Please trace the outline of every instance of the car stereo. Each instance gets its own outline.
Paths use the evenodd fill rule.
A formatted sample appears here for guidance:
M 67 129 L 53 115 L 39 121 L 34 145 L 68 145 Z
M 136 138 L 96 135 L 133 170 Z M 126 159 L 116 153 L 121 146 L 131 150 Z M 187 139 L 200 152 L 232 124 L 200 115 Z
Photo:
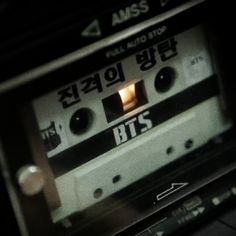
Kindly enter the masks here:
M 76 8 L 68 7 L 61 18 L 56 16 L 63 8 L 63 2 L 56 8 L 54 20 L 46 18 L 44 24 L 20 25 L 21 34 L 14 31 L 12 37 L 1 38 L 2 43 L 0 97 L 1 108 L 1 164 L 2 174 L 20 231 L 22 235 L 160 235 L 169 235 L 223 207 L 225 203 L 233 200 L 236 196 L 235 172 L 236 164 L 235 158 L 236 144 L 234 126 L 235 114 L 233 102 L 234 95 L 229 67 L 222 57 L 230 59 L 227 49 L 227 40 L 221 36 L 217 18 L 219 11 L 211 1 L 197 0 L 185 1 L 163 0 L 159 1 L 145 0 L 132 0 L 106 5 L 103 10 L 95 4 Z M 54 8 L 43 6 L 49 12 Z

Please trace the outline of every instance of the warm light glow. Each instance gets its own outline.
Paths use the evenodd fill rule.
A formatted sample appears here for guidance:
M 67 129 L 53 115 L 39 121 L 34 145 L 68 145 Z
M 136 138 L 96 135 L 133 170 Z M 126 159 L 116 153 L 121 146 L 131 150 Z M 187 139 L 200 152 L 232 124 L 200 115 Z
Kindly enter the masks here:
M 137 102 L 136 94 L 135 89 L 135 84 L 132 84 L 130 85 L 125 88 L 121 90 L 119 90 L 119 94 L 121 98 L 123 106 L 123 110 L 126 111 L 136 106 Z

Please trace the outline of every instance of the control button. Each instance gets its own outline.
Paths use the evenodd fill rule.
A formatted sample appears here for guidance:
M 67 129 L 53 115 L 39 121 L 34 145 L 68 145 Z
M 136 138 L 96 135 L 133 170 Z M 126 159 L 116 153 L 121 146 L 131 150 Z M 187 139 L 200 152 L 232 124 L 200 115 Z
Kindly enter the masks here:
M 43 188 L 45 184 L 45 178 L 44 178 L 42 170 L 38 167 L 33 165 L 28 165 L 30 166 L 25 166 L 19 169 L 19 170 L 17 173 L 17 181 L 19 185 L 22 192 L 23 193 L 26 195 L 30 196 L 35 195 L 40 192 Z
M 163 67 L 158 73 L 155 78 L 155 87 L 156 91 L 162 93 L 166 92 L 173 86 L 175 78 L 175 70 L 170 67 Z
M 81 36 L 86 37 L 100 37 L 102 35 L 100 25 L 98 20 L 96 19 L 90 23 L 83 31 L 81 34 Z
M 199 206 L 202 204 L 202 200 L 199 196 L 195 196 L 187 200 L 183 203 L 184 208 L 188 211 L 190 211 Z
M 77 134 L 82 134 L 86 132 L 90 127 L 92 122 L 92 113 L 90 109 L 86 108 L 82 108 L 78 110 L 72 115 L 70 122 L 70 129 L 72 133 Z

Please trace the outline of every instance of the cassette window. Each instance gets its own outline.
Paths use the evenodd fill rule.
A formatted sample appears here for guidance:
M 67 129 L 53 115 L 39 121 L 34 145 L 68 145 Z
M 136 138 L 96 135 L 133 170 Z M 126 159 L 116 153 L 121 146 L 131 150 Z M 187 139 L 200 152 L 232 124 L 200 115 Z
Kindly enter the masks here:
M 136 83 L 130 84 L 113 94 L 108 97 L 104 98 L 102 101 L 104 108 L 106 116 L 107 121 L 110 122 L 118 118 L 123 116 L 127 113 L 144 105 L 148 102 L 147 99 L 145 92 L 144 83 L 145 82 L 141 81 Z

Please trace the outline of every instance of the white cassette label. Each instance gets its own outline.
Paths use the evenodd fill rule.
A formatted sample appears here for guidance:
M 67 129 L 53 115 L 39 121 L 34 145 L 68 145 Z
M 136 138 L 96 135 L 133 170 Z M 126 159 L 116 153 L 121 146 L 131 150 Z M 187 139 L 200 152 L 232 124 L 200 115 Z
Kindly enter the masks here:
M 191 56 L 185 57 L 183 59 L 183 67 L 186 80 L 186 84 L 189 86 L 193 85 L 210 76 L 213 74 L 212 66 L 211 65 L 209 56 L 206 51 L 201 51 L 201 52 Z

